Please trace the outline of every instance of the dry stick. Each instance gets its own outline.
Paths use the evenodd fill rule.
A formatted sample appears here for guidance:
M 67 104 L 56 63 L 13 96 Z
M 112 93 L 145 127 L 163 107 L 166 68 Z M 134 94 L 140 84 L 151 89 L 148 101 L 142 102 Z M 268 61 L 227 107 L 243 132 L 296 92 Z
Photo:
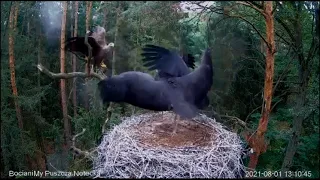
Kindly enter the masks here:
M 80 149 L 75 146 L 75 141 L 77 137 L 84 134 L 86 130 L 87 129 L 83 128 L 82 132 L 79 133 L 73 136 L 72 141 L 72 145 L 70 149 L 80 155 L 84 155 L 85 157 L 89 157 L 93 151 L 89 152 L 88 151 L 84 151 Z
M 78 72 L 64 73 L 54 73 L 50 71 L 46 68 L 40 64 L 38 64 L 37 67 L 41 72 L 45 74 L 54 79 L 68 79 L 72 78 L 79 77 L 83 78 L 92 77 L 96 78 L 100 80 L 102 80 L 106 77 L 104 75 L 100 75 L 96 73 L 91 73 L 90 75 L 86 73 L 82 72 Z
M 225 130 L 221 124 L 213 121 L 212 119 L 204 118 L 215 131 L 215 136 L 210 137 L 212 142 L 206 147 L 182 147 L 164 148 L 160 146 L 147 146 L 150 144 L 141 142 L 138 137 L 146 136 L 145 132 L 141 132 L 134 127 L 142 121 L 146 122 L 156 115 L 160 115 L 160 113 L 151 113 L 137 116 L 124 118 L 122 123 L 113 129 L 99 146 L 98 156 L 96 162 L 97 173 L 100 178 L 105 177 L 118 178 L 129 177 L 156 178 L 171 177 L 176 178 L 187 177 L 200 178 L 198 177 L 208 178 L 217 177 L 221 171 L 221 177 L 228 178 L 235 178 L 235 174 L 238 174 L 240 170 L 245 168 L 240 159 L 240 155 L 242 150 L 240 138 L 236 134 Z M 169 117 L 173 117 L 174 113 L 165 112 L 165 116 Z M 200 116 L 194 119 L 201 121 Z M 120 168 L 125 164 L 127 168 Z M 233 167 L 227 165 L 231 163 Z M 229 163 L 224 163 L 229 161 Z
M 237 117 L 233 116 L 224 115 L 220 115 L 221 118 L 228 118 L 232 120 L 234 120 L 239 124 L 244 127 L 247 128 L 246 125 L 246 123 Z
M 102 127 L 102 134 L 105 134 L 106 132 L 106 127 L 107 123 L 111 117 L 111 112 L 112 108 L 111 103 L 112 103 L 111 101 L 107 109 L 107 117 Z

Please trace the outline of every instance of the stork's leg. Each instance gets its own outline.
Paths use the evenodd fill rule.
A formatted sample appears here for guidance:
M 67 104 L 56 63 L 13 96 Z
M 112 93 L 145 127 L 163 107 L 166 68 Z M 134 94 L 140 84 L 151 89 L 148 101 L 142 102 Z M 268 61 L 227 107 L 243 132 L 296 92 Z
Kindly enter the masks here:
M 172 134 L 176 134 L 177 128 L 177 123 L 178 125 L 177 120 L 178 118 L 180 121 L 180 116 L 176 114 L 174 120 L 174 126 Z
M 94 72 L 94 68 L 92 64 L 91 66 L 90 73 Z

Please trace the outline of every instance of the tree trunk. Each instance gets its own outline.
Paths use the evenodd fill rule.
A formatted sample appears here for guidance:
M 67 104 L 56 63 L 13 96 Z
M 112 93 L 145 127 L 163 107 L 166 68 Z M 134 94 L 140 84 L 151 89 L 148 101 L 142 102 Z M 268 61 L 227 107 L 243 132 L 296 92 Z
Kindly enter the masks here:
M 118 4 L 118 6 L 116 12 L 117 13 L 116 20 L 115 34 L 114 38 L 114 42 L 115 46 L 113 52 L 112 67 L 112 76 L 116 74 L 115 67 L 116 69 L 116 63 L 117 47 L 118 47 L 117 44 L 117 39 L 119 31 L 119 26 L 120 22 L 119 17 L 120 19 L 121 2 L 117 2 Z
M 86 34 L 87 32 L 88 31 L 89 31 L 90 20 L 91 14 L 92 1 L 86 1 L 87 4 L 86 9 Z M 87 86 L 88 78 L 85 78 L 85 88 L 84 86 L 85 92 L 83 97 L 84 99 L 84 105 L 87 111 L 88 109 L 89 111 L 89 99 L 88 92 L 89 94 Z M 88 60 L 89 61 L 87 58 L 87 62 L 85 66 L 85 72 L 87 75 L 90 71 L 88 64 Z
M 37 142 L 39 149 L 40 147 L 41 152 L 40 156 L 39 161 L 43 163 L 40 164 L 40 169 L 43 173 L 46 169 L 47 171 L 46 163 L 47 161 L 45 153 L 44 140 L 42 132 L 40 128 L 37 123 L 35 123 L 36 133 L 38 137 L 37 138 Z M 38 64 L 41 64 L 41 40 L 42 36 L 41 29 L 42 28 L 38 27 L 39 36 L 38 41 Z M 41 87 L 40 70 L 38 68 L 38 88 L 40 91 Z M 42 111 L 41 98 L 40 96 L 39 109 L 39 116 L 42 117 Z
M 103 26 L 101 27 L 104 27 L 107 32 L 107 26 L 106 28 L 107 24 L 107 9 L 108 8 L 104 7 L 103 12 Z
M 265 152 L 267 147 L 264 138 L 264 134 L 266 133 L 269 117 L 271 111 L 272 91 L 273 80 L 274 70 L 274 55 L 275 51 L 274 30 L 274 21 L 272 12 L 273 8 L 272 5 L 272 1 L 266 1 L 264 7 L 264 15 L 266 23 L 266 39 L 267 43 L 266 56 L 266 67 L 265 74 L 264 91 L 264 95 L 262 115 L 261 119 L 260 119 L 256 134 L 251 138 L 247 137 L 249 143 L 253 149 L 254 153 L 250 155 L 250 159 L 248 167 L 255 170 L 258 160 L 260 154 Z
M 316 34 L 311 44 L 310 50 L 309 50 L 307 59 L 305 58 L 303 49 L 303 45 L 302 36 L 303 36 L 301 15 L 303 4 L 303 2 L 299 2 L 299 3 L 295 9 L 296 13 L 295 21 L 293 23 L 294 30 L 293 33 L 295 36 L 293 40 L 295 48 L 296 48 L 298 53 L 299 67 L 299 81 L 298 94 L 296 104 L 294 109 L 296 113 L 293 119 L 293 130 L 291 139 L 289 141 L 286 151 L 283 163 L 281 169 L 283 175 L 285 171 L 288 171 L 292 165 L 294 156 L 297 150 L 300 136 L 303 127 L 302 126 L 303 121 L 305 118 L 305 114 L 300 111 L 306 106 L 307 96 L 307 90 L 309 81 L 310 73 L 310 68 L 313 67 L 309 65 L 314 57 L 318 47 L 319 43 L 318 34 Z M 320 11 L 317 7 L 315 11 Z M 314 31 L 317 32 L 317 26 Z
M 75 37 L 77 36 L 78 26 L 78 1 L 75 1 L 74 4 L 74 28 L 73 37 Z M 73 98 L 74 113 L 74 117 L 78 116 L 77 115 L 77 91 L 76 82 L 76 78 L 74 78 L 73 81 Z M 73 72 L 77 72 L 76 71 L 77 64 L 76 57 L 73 53 L 72 58 L 72 68 Z
M 12 92 L 13 94 L 15 107 L 17 119 L 18 119 L 18 125 L 21 131 L 22 129 L 23 131 L 23 122 L 21 113 L 21 109 L 18 102 L 17 98 L 18 96 L 18 92 L 16 84 L 15 71 L 15 66 L 14 47 L 14 37 L 13 37 L 16 32 L 16 28 L 17 22 L 16 24 L 18 12 L 18 4 L 16 1 L 11 7 L 9 18 L 9 68 L 10 68 Z
M 64 134 L 65 142 L 68 149 L 70 146 L 70 136 L 71 138 L 70 130 L 70 126 L 68 118 L 67 107 L 66 94 L 65 79 L 61 79 L 60 81 L 61 97 L 61 102 L 63 115 L 64 129 Z M 63 73 L 65 72 L 65 49 L 64 45 L 66 32 L 66 25 L 67 5 L 67 1 L 63 1 L 65 2 L 62 2 L 63 6 L 63 11 L 61 29 L 61 43 L 60 66 L 60 72 Z
M 14 14 L 15 12 L 14 17 L 14 31 L 16 31 L 17 23 L 18 13 L 19 1 L 17 2 L 16 3 Z
M 113 77 L 116 73 L 115 68 L 117 48 L 117 38 L 119 31 L 119 21 L 121 10 L 121 2 L 117 2 L 118 4 L 118 6 L 116 12 L 117 13 L 116 18 L 116 23 L 114 41 L 115 46 L 113 50 L 112 65 L 112 75 Z M 110 102 L 107 108 L 107 121 L 111 118 L 114 105 L 113 102 Z

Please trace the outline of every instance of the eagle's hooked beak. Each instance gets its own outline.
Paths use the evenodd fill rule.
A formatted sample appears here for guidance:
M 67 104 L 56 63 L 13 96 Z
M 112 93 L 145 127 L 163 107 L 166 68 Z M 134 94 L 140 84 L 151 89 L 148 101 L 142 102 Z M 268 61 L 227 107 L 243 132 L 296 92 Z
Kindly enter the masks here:
M 114 47 L 114 43 L 109 43 L 108 46 L 110 47 Z

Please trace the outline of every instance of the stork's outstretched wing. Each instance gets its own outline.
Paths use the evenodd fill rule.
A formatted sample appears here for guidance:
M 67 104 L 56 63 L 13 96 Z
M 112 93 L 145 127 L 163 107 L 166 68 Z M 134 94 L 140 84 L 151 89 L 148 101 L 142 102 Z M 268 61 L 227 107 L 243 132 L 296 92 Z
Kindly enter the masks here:
M 182 57 L 182 58 L 188 67 L 192 68 L 193 70 L 195 67 L 195 58 L 192 54 L 188 54 L 184 53 Z
M 159 70 L 159 76 L 161 77 L 164 75 L 168 77 L 178 77 L 183 76 L 190 73 L 190 71 L 188 67 L 180 55 L 165 48 L 153 45 L 146 45 L 143 49 L 143 53 L 141 54 L 144 58 L 143 61 L 147 63 L 143 64 L 150 69 L 148 70 L 155 70 L 155 69 Z

